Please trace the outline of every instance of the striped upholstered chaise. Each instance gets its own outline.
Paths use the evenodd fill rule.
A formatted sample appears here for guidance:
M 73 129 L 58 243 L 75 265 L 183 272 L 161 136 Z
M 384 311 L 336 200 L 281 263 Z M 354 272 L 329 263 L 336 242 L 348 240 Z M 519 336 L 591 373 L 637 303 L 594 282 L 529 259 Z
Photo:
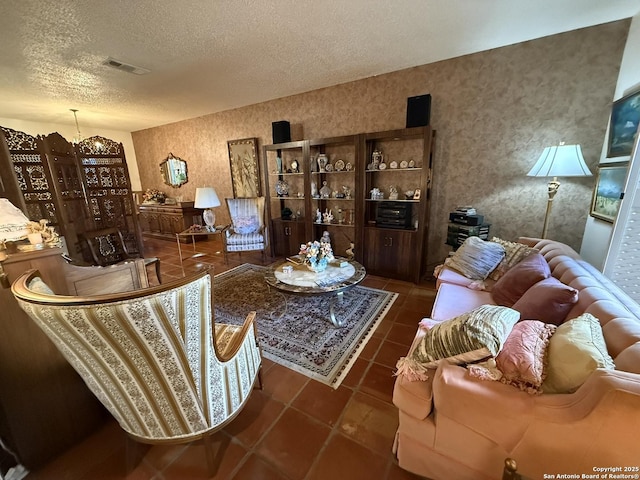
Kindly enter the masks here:
M 264 219 L 265 197 L 252 197 L 250 198 L 227 198 L 226 201 L 232 223 L 225 232 L 224 239 L 224 253 L 226 262 L 228 253 L 232 252 L 261 251 L 263 262 L 265 250 L 267 246 L 268 236 Z
M 215 470 L 212 440 L 207 436 L 220 429 L 233 419 L 243 408 L 259 376 L 261 357 L 254 320 L 255 312 L 250 313 L 241 327 L 214 323 L 212 311 L 213 302 L 210 274 L 205 272 L 158 286 L 125 293 L 80 297 L 55 295 L 41 280 L 37 271 L 31 270 L 17 279 L 12 286 L 12 291 L 21 306 L 53 342 L 131 438 L 144 443 L 184 443 L 203 438 L 207 447 L 207 461 L 210 471 Z

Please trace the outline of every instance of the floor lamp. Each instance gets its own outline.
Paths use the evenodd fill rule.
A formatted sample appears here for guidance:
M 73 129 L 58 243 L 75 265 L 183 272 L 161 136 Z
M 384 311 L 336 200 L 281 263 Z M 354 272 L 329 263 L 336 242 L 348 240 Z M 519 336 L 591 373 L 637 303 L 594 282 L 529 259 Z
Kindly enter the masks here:
M 592 175 L 583 158 L 580 145 L 565 145 L 563 141 L 558 146 L 546 147 L 535 164 L 527 174 L 527 176 L 538 177 L 553 177 L 548 184 L 548 198 L 542 234 L 542 239 L 546 238 L 549 220 L 554 197 L 558 190 L 560 185 L 557 177 L 583 177 Z
M 215 214 L 212 209 L 213 208 L 221 205 L 220 201 L 214 188 L 210 187 L 201 187 L 196 189 L 194 208 L 204 209 L 202 216 L 209 232 L 215 232 Z

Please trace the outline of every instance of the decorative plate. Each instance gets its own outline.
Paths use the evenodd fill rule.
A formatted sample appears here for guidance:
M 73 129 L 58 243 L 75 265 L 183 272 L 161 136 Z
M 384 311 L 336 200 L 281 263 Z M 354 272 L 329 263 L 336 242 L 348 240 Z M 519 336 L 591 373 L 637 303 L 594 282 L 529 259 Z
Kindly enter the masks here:
M 393 169 L 397 169 L 398 167 L 398 163 L 396 161 L 392 161 L 390 164 L 390 168 Z
M 335 170 L 338 171 L 343 171 L 345 168 L 345 164 L 343 160 L 337 160 L 335 163 Z
M 332 164 L 327 164 L 325 167 L 325 171 L 327 172 L 331 172 L 335 169 L 334 168 Z
M 276 183 L 275 188 L 276 192 L 278 196 L 288 196 L 289 192 L 289 187 L 286 181 L 282 180 L 280 180 Z
M 407 168 L 408 166 L 408 162 L 403 160 L 400 164 L 400 168 Z
M 345 166 L 346 171 L 351 171 L 353 168 L 352 164 L 349 162 L 347 162 Z
M 408 166 L 410 168 L 414 168 L 416 166 L 414 160 L 410 160 Z
M 387 167 L 386 163 L 380 163 L 378 167 L 381 170 L 385 170 Z

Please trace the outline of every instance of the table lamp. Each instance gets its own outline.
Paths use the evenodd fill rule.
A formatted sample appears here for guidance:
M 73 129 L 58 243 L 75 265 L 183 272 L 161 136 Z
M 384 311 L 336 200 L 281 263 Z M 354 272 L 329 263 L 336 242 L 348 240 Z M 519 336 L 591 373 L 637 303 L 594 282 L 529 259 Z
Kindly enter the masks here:
M 592 175 L 583 158 L 580 145 L 565 145 L 563 141 L 557 146 L 546 147 L 535 164 L 527 174 L 527 176 L 538 177 L 553 177 L 548 184 L 548 199 L 542 234 L 542 239 L 546 238 L 549 219 L 551 211 L 553 199 L 559 188 L 560 184 L 557 177 L 583 177 Z
M 215 215 L 212 209 L 214 207 L 220 206 L 221 204 L 214 188 L 210 187 L 201 187 L 196 189 L 194 208 L 204 209 L 202 216 L 207 226 L 207 230 L 212 232 L 215 231 Z

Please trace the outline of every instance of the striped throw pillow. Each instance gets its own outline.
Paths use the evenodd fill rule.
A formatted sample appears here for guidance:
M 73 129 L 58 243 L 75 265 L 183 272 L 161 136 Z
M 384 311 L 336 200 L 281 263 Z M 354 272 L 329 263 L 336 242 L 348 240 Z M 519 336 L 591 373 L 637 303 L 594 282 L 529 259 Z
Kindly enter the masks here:
M 504 240 L 494 236 L 490 241 L 502 245 L 505 250 L 505 256 L 497 268 L 490 273 L 489 278 L 497 281 L 500 278 L 511 268 L 532 253 L 538 252 L 538 250 L 536 249 L 520 243 Z
M 465 364 L 496 356 L 500 352 L 505 341 L 520 317 L 519 313 L 511 308 L 492 305 L 483 305 L 471 311 L 451 319 L 439 323 L 428 330 L 423 338 L 412 353 L 412 359 L 425 368 L 434 368 L 442 361 L 455 364 Z
M 498 266 L 505 256 L 505 250 L 503 246 L 497 243 L 485 241 L 476 236 L 467 238 L 453 256 L 445 260 L 445 265 L 458 271 L 468 278 L 475 280 L 485 280 L 493 270 Z

